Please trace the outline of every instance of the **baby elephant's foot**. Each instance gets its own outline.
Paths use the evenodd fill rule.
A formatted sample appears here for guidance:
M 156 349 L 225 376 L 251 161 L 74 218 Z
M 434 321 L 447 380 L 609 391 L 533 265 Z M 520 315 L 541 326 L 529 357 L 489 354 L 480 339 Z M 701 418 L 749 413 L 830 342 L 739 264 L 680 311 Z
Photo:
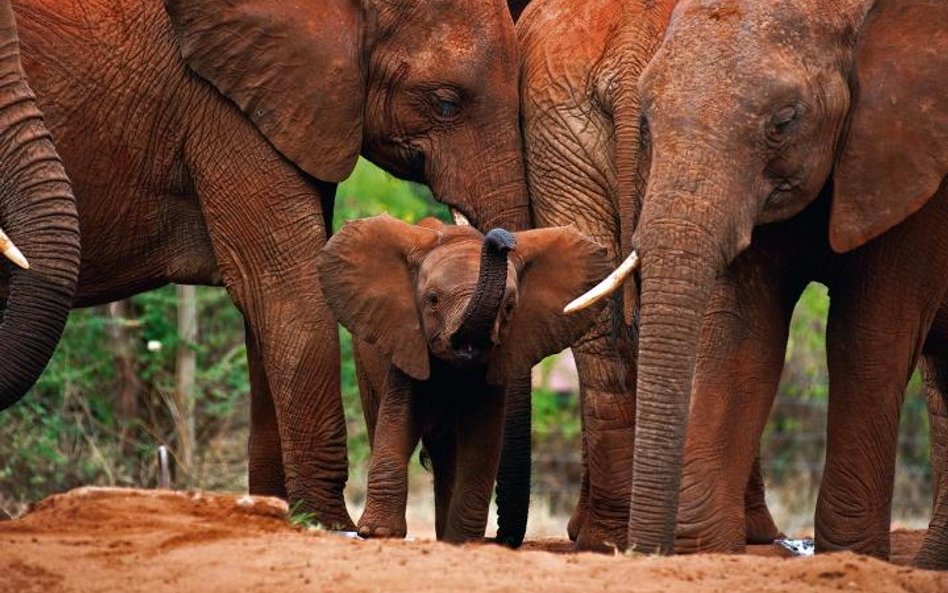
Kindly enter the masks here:
M 405 538 L 407 534 L 407 526 L 404 518 L 396 519 L 373 518 L 364 514 L 359 522 L 357 530 L 360 536 L 366 538 Z

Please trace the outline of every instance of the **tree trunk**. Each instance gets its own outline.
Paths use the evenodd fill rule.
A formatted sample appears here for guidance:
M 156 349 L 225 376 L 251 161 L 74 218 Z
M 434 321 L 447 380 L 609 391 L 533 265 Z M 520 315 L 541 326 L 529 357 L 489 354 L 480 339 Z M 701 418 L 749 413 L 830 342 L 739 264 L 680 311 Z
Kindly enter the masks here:
M 108 304 L 108 316 L 110 317 L 109 334 L 117 372 L 116 381 L 116 399 L 115 408 L 122 450 L 126 456 L 133 454 L 134 433 L 132 426 L 139 416 L 138 404 L 142 386 L 137 371 L 137 359 L 135 355 L 136 338 L 131 329 L 138 324 L 134 319 L 133 308 L 130 300 L 123 300 Z
M 179 482 L 189 483 L 193 479 L 195 435 L 194 405 L 196 374 L 196 354 L 193 346 L 197 337 L 197 307 L 195 286 L 177 286 L 177 307 L 178 343 L 175 373 L 175 429 L 177 440 L 177 450 L 176 454 L 179 470 Z

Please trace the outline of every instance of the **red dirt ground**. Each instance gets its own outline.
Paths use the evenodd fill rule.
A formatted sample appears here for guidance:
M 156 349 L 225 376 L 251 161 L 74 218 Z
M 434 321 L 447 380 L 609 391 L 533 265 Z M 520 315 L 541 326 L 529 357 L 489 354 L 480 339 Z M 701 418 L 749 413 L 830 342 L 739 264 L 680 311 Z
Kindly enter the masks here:
M 570 547 L 560 539 L 530 542 L 517 552 L 490 545 L 452 546 L 429 541 L 355 541 L 334 535 L 298 529 L 286 524 L 286 503 L 272 499 L 218 494 L 85 488 L 45 499 L 20 519 L 0 523 L 0 593 L 138 591 L 153 593 L 238 591 L 248 593 L 280 591 L 385 592 L 518 592 L 627 591 L 665 593 L 850 591 L 931 593 L 948 591 L 948 574 L 921 571 L 847 553 L 804 558 L 782 558 L 775 548 L 760 545 L 744 556 L 705 555 L 669 558 L 644 558 L 562 553 Z M 919 532 L 896 531 L 893 535 L 894 561 L 908 561 L 922 540 Z

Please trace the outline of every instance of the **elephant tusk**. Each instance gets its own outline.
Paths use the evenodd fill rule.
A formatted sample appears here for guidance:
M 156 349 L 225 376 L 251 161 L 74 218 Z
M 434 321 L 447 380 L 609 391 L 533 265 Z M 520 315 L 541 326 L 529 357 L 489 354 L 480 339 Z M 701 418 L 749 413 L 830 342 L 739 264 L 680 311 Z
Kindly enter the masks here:
M 0 251 L 16 265 L 24 269 L 29 269 L 30 267 L 29 262 L 22 253 L 2 230 L 0 228 Z
M 455 225 L 460 226 L 470 226 L 470 222 L 464 214 L 457 210 L 451 207 L 451 213 L 454 220 Z
M 591 306 L 611 294 L 620 287 L 625 280 L 637 269 L 640 263 L 640 258 L 634 250 L 619 266 L 602 281 L 587 292 L 566 305 L 563 312 L 567 314 L 578 312 Z

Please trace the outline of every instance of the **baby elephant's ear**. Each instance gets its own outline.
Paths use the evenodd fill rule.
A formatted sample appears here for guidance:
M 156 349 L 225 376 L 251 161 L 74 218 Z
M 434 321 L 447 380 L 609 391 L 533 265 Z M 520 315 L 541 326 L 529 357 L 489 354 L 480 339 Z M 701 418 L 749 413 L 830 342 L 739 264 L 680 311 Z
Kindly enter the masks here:
M 585 333 L 593 323 L 602 306 L 570 315 L 562 313 L 566 304 L 592 287 L 609 273 L 610 267 L 605 249 L 571 227 L 554 227 L 516 233 L 517 243 L 510 256 L 518 270 L 518 304 L 510 320 L 509 332 L 503 344 L 498 346 L 490 363 L 488 379 L 492 384 L 500 384 L 527 372 L 544 357 L 568 347 Z
M 439 243 L 440 234 L 432 229 L 414 226 L 385 215 L 351 221 L 330 239 L 320 254 L 318 262 L 320 281 L 324 296 L 337 318 L 354 336 L 377 347 L 403 371 L 416 379 L 423 380 L 429 377 L 428 349 L 415 300 L 416 270 L 424 256 Z

